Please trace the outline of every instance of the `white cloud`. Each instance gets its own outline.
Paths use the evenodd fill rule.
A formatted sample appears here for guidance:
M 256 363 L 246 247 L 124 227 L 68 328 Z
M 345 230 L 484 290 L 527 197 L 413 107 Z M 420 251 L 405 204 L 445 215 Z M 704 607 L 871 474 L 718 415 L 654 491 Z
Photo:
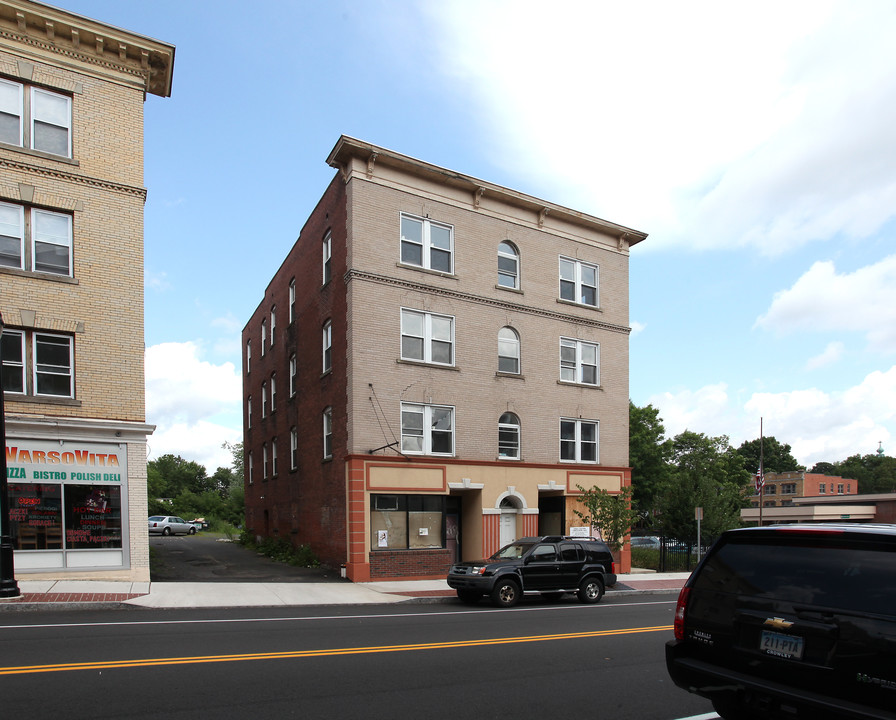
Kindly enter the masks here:
M 756 325 L 783 334 L 801 331 L 849 331 L 865 333 L 870 347 L 877 351 L 896 352 L 896 255 L 892 255 L 875 264 L 844 274 L 837 274 L 833 261 L 818 261 L 789 289 L 776 293 L 768 311 L 756 320 Z
M 840 461 L 851 455 L 873 453 L 881 442 L 888 453 L 893 454 L 896 429 L 896 365 L 887 370 L 872 372 L 854 387 L 841 391 L 827 392 L 814 388 L 776 393 L 755 393 L 741 406 L 730 398 L 725 385 L 710 385 L 695 391 L 685 390 L 651 397 L 647 401 L 659 410 L 669 438 L 686 429 L 714 436 L 728 434 L 733 446 L 759 437 L 762 418 L 764 436 L 773 436 L 781 442 L 791 444 L 792 452 L 799 462 L 810 467 L 820 461 Z
M 829 343 L 821 354 L 809 359 L 806 364 L 806 369 L 810 371 L 831 365 L 839 361 L 845 351 L 845 345 L 841 342 L 835 341 Z
M 646 324 L 635 321 L 630 322 L 631 328 L 631 335 L 632 337 L 640 333 L 646 329 Z
M 199 462 L 211 473 L 219 466 L 229 465 L 228 453 L 220 448 L 224 441 L 233 442 L 240 440 L 241 396 L 241 383 L 239 375 L 230 361 L 217 365 L 200 359 L 201 347 L 194 342 L 178 343 L 171 342 L 149 347 L 146 352 L 146 377 L 147 421 L 158 427 L 150 440 L 153 456 L 158 457 L 167 453 L 179 454 L 187 460 Z
M 427 7 L 443 31 L 442 71 L 483 106 L 482 116 L 488 119 L 493 161 L 508 157 L 515 177 L 525 177 L 553 199 L 652 233 L 647 253 L 673 241 L 702 249 L 747 244 L 773 254 L 841 233 L 848 237 L 867 237 L 896 214 L 896 184 L 890 160 L 896 152 L 892 118 L 896 113 L 896 55 L 892 51 L 896 17 L 889 2 L 757 2 L 749 8 L 706 0 L 683 3 L 563 2 L 546 11 L 543 2 L 511 0 L 486 3 L 435 3 Z

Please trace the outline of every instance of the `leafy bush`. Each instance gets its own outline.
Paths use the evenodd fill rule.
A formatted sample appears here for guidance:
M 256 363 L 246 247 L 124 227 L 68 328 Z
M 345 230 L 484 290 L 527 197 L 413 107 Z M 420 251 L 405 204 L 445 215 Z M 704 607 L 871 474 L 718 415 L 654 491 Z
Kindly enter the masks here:
M 298 567 L 318 567 L 321 563 L 309 545 L 303 545 L 296 547 L 282 538 L 265 538 L 259 543 L 255 542 L 255 537 L 245 528 L 240 534 L 239 541 L 242 545 L 274 560 Z

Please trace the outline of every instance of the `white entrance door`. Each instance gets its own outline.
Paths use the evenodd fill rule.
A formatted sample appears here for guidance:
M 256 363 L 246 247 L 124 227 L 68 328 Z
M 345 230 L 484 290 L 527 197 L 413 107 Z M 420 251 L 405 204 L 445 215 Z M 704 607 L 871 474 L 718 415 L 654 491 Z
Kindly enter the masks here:
M 502 547 L 516 540 L 517 512 L 513 511 L 503 510 L 500 517 L 500 546 Z

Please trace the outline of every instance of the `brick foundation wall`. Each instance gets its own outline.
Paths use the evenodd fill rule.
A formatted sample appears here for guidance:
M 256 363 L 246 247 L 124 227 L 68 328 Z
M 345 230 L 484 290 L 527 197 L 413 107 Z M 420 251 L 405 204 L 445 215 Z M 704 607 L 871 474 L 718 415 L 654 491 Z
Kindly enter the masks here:
M 446 549 L 432 549 L 426 550 L 377 551 L 370 553 L 370 579 L 387 578 L 393 579 L 400 577 L 446 576 L 452 562 L 450 551 Z

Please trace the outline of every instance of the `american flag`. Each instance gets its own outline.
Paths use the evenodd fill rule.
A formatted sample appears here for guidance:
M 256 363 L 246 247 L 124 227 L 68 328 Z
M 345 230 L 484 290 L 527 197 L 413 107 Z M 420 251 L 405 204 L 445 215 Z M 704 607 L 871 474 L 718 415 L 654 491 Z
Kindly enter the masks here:
M 757 472 L 753 477 L 755 488 L 757 493 L 760 491 L 764 484 L 764 474 L 761 465 Z

